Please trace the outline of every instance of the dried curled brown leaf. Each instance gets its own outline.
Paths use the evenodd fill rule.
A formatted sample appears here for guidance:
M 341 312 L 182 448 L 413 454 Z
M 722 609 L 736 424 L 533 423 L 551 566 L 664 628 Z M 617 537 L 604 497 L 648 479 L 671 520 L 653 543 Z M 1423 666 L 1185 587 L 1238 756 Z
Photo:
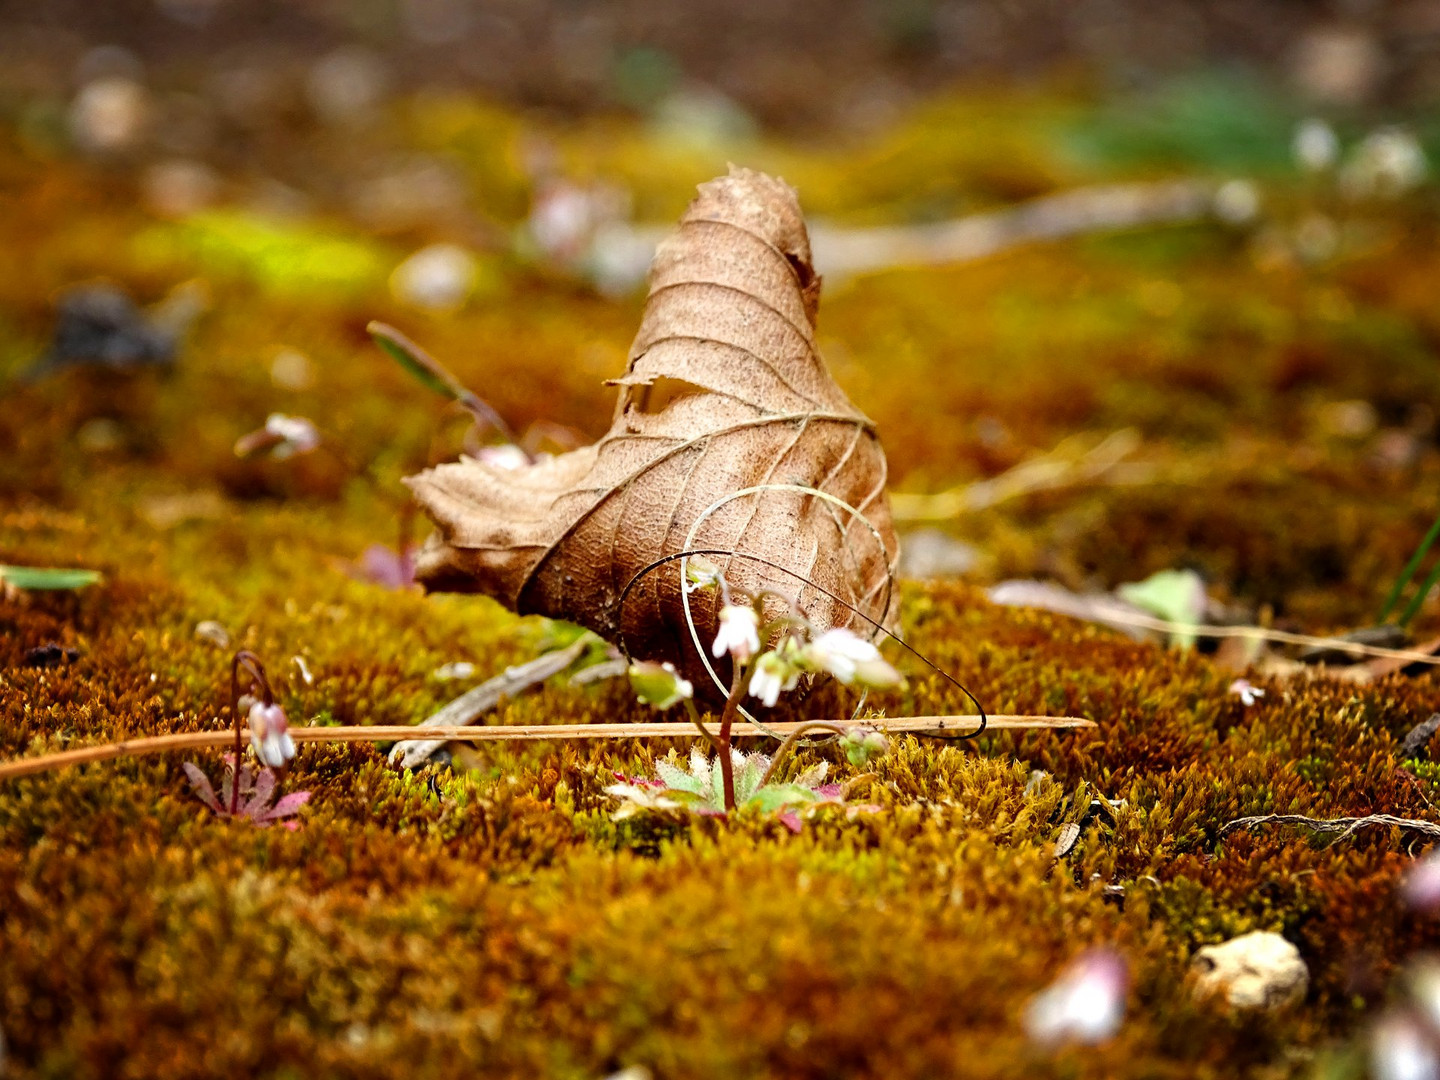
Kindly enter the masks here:
M 697 519 L 704 516 L 689 547 L 738 553 L 716 559 L 732 584 L 749 591 L 767 587 L 797 598 L 818 625 L 859 624 L 846 603 L 882 622 L 887 617 L 897 548 L 885 491 L 886 462 L 871 421 L 853 407 L 831 377 L 815 347 L 814 330 L 820 285 L 795 193 L 783 181 L 734 167 L 728 176 L 704 184 L 673 235 L 656 251 L 647 301 L 610 431 L 596 444 L 521 468 L 502 469 L 469 459 L 431 469 L 407 481 L 439 528 L 420 556 L 417 576 L 430 590 L 484 592 L 516 611 L 564 618 L 588 627 L 640 658 L 673 661 L 704 687 L 709 681 L 685 623 L 679 561 L 646 572 L 656 561 L 682 550 Z M 714 637 L 715 600 L 695 593 L 690 606 L 703 643 Z M 819 489 L 856 509 L 862 518 L 829 501 L 792 490 L 769 490 L 716 503 L 746 488 L 774 484 Z

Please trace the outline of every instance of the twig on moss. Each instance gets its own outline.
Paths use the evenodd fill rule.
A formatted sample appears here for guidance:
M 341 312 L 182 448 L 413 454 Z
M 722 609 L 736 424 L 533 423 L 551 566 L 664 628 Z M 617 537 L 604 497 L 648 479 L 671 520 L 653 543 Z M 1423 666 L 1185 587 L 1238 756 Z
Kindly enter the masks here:
M 1342 640 L 1294 633 L 1257 626 L 1217 626 L 1180 622 L 1107 608 L 1103 619 L 1084 619 L 1105 624 L 1131 626 L 1173 634 L 1180 634 L 1217 639 L 1247 638 L 1278 643 L 1318 647 L 1358 655 L 1390 658 L 1416 664 L 1440 665 L 1440 656 L 1423 651 L 1395 649 Z
M 512 667 L 461 695 L 420 723 L 421 728 L 440 728 L 470 725 L 505 700 L 537 686 L 569 667 L 581 657 L 595 640 L 587 633 L 568 646 L 545 653 L 523 664 Z M 389 762 L 409 769 L 419 768 L 443 745 L 426 736 L 411 736 L 396 744 L 390 751 Z
M 1327 819 L 1320 819 L 1296 814 L 1273 814 L 1240 818 L 1225 823 L 1219 831 L 1222 837 L 1237 829 L 1249 829 L 1266 824 L 1297 825 L 1304 826 L 1326 835 L 1334 835 L 1342 839 L 1351 835 L 1361 828 L 1369 826 L 1392 827 L 1419 833 L 1428 839 L 1440 840 L 1440 824 L 1419 819 L 1403 818 L 1385 814 Z
M 628 724 L 520 725 L 481 727 L 432 727 L 424 730 L 415 726 L 293 727 L 288 730 L 295 742 L 383 742 L 402 739 L 433 741 L 539 741 L 579 739 L 674 738 L 718 733 L 718 727 L 706 726 L 701 733 L 687 721 Z M 0 763 L 0 781 L 70 766 L 177 749 L 224 746 L 231 738 L 229 730 L 172 734 L 84 747 L 78 749 Z M 858 726 L 875 727 L 896 734 L 934 735 L 979 728 L 982 718 L 977 715 L 950 715 L 862 721 Z M 1024 715 L 986 716 L 988 730 L 1067 729 L 1095 728 L 1095 722 L 1083 718 Z M 780 723 L 769 729 L 786 735 L 803 723 Z M 742 737 L 768 733 L 749 725 L 735 734 Z
M 811 231 L 816 266 L 824 266 L 827 278 L 869 273 L 901 266 L 928 266 L 977 260 L 1025 245 L 1100 232 L 1200 221 L 1214 215 L 1215 186 L 1198 180 L 1182 179 L 1157 182 L 1087 186 L 1044 196 L 1008 207 L 935 223 L 840 230 L 818 226 Z

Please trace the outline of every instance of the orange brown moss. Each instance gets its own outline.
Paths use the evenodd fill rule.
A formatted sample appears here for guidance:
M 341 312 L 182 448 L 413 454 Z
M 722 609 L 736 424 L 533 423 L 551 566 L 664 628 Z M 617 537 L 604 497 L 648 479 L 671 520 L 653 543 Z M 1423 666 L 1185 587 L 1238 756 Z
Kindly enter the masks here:
M 1436 770 L 1398 759 L 1400 738 L 1440 703 L 1434 676 L 1276 684 L 1246 710 L 1209 656 L 1177 653 L 1055 616 L 991 607 L 975 585 L 905 586 L 906 637 L 998 712 L 1062 712 L 1095 718 L 1096 733 L 996 734 L 960 748 L 906 739 L 877 768 L 874 816 L 823 812 L 796 837 L 772 820 L 612 823 L 604 786 L 645 769 L 666 746 L 490 747 L 464 758 L 473 769 L 398 775 L 373 747 L 305 745 L 286 787 L 314 791 L 297 833 L 217 821 L 187 792 L 178 757 L 131 760 L 27 779 L 0 787 L 0 1023 L 13 1077 L 524 1075 L 595 1077 L 638 1063 L 662 1076 L 1291 1076 L 1355 1031 L 1407 955 L 1440 944 L 1440 927 L 1398 907 L 1394 888 L 1410 858 L 1403 837 L 1373 830 L 1327 845 L 1288 829 L 1219 837 L 1225 820 L 1255 813 L 1433 815 Z M 0 599 L 0 754 L 223 725 L 228 653 L 193 633 L 207 619 L 265 659 L 294 722 L 416 722 L 465 686 L 430 677 L 441 663 L 470 659 L 485 675 L 535 654 L 541 633 L 486 601 L 383 591 L 344 572 L 369 542 L 396 542 L 398 477 L 458 450 L 458 429 L 364 339 L 365 320 L 382 317 L 412 331 L 521 428 L 545 418 L 594 438 L 609 420 L 595 383 L 620 372 L 638 305 L 606 303 L 496 253 L 497 291 L 450 319 L 421 321 L 362 274 L 352 293 L 277 292 L 236 258 L 210 265 L 205 245 L 135 246 L 154 228 L 119 180 L 33 159 L 0 147 L 20 211 L 0 218 L 0 375 L 14 376 L 44 347 L 54 290 L 102 274 L 151 301 L 185 276 L 209 275 L 215 299 L 172 376 L 109 382 L 83 372 L 5 390 L 0 416 L 0 563 L 95 566 L 107 580 L 79 594 Z M 879 425 L 899 489 L 928 491 L 999 471 L 1077 431 L 1141 430 L 1157 478 L 1143 486 L 1035 494 L 953 526 L 989 554 L 983 576 L 1038 575 L 1109 586 L 1178 563 L 1201 567 L 1221 594 L 1317 633 L 1365 623 L 1435 511 L 1415 493 L 1433 489 L 1440 461 L 1430 437 L 1408 464 L 1377 458 L 1373 438 L 1336 436 L 1320 421 L 1327 404 L 1361 397 L 1391 430 L 1440 390 L 1432 355 L 1440 317 L 1419 283 L 1440 273 L 1430 219 L 1397 207 L 1386 244 L 1312 271 L 1265 263 L 1210 227 L 1036 249 L 939 272 L 898 271 L 837 287 L 824 306 L 821 344 L 842 386 Z M 1009 197 L 1080 179 L 1004 125 L 989 154 L 904 133 L 861 156 L 864 200 L 847 202 L 845 162 L 787 151 L 828 212 L 880 220 L 914 194 L 890 172 L 937 160 L 960 178 L 933 198 Z M 1133 965 L 1129 1019 L 1113 1043 L 1044 1055 L 1024 1040 L 1023 1005 L 1080 948 L 1113 942 Z M 1303 1008 L 1239 1020 L 1188 997 L 1183 974 L 1192 949 L 1252 929 L 1277 929 L 1299 945 L 1313 976 Z M 514 136 L 509 119 L 460 115 L 416 119 L 416 144 L 455 148 L 504 222 L 523 210 L 523 187 L 496 142 Z M 235 462 L 231 444 L 273 410 L 309 416 L 379 479 L 370 486 L 334 456 L 264 464 Z M 622 689 L 555 686 L 502 707 L 493 723 L 585 722 L 642 716 Z M 911 690 L 885 704 L 893 713 L 969 711 L 956 690 L 911 664 Z M 313 389 L 277 390 L 267 366 L 282 345 L 315 361 Z M 634 166 L 645 207 L 684 203 L 690 178 Z M 81 650 L 69 666 L 25 668 L 26 651 L 51 640 Z M 565 151 L 581 164 L 621 151 L 575 132 Z M 1051 853 L 1060 825 L 1085 820 L 1079 844 L 1058 864 Z M 387 260 L 399 253 L 337 220 L 329 229 Z M 155 501 L 199 493 L 198 514 L 173 521 Z M 120 436 L 105 450 L 77 436 L 100 417 Z M 1123 801 L 1112 814 L 1086 814 L 1094 796 Z

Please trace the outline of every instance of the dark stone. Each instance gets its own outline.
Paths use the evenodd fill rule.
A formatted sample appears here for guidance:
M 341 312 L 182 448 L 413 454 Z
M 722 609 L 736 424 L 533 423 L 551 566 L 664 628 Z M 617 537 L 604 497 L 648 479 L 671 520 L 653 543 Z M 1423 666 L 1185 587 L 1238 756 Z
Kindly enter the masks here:
M 169 369 L 174 365 L 178 341 L 175 331 L 154 325 L 124 292 L 109 285 L 89 285 L 70 290 L 60 300 L 52 342 L 48 352 L 31 372 L 31 377 L 40 377 L 71 367 L 91 367 L 118 372 L 127 372 L 145 368 Z
M 1440 728 L 1440 712 L 1432 714 L 1429 718 L 1413 727 L 1406 735 L 1401 745 L 1401 758 L 1415 758 L 1424 753 L 1430 740 Z
M 79 649 L 63 646 L 52 642 L 29 649 L 25 655 L 23 663 L 26 667 L 49 668 L 57 667 L 75 660 L 79 657 Z

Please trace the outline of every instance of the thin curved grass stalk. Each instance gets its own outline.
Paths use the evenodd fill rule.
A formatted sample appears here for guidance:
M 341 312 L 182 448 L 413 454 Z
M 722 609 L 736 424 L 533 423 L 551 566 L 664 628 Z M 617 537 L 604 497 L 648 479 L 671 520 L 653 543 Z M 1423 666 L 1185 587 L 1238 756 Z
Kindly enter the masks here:
M 965 695 L 975 707 L 980 721 L 977 729 L 964 735 L 940 735 L 933 733 L 916 733 L 928 737 L 943 738 L 959 741 L 976 738 L 987 730 L 988 714 L 976 696 L 953 676 L 882 624 L 822 587 L 778 563 L 765 557 L 732 549 L 712 548 L 700 548 L 672 553 L 654 561 L 635 574 L 622 589 L 617 605 L 621 610 L 632 589 L 648 574 L 670 562 L 695 556 L 724 555 L 754 561 L 772 569 L 781 571 L 799 579 L 844 607 L 890 638 Z M 780 731 L 785 725 L 766 726 L 740 707 L 738 713 L 753 726 L 772 738 L 781 739 Z M 623 635 L 616 646 L 628 657 L 629 653 Z M 700 649 L 701 660 L 704 660 L 704 650 Z
M 1141 444 L 1140 434 L 1132 427 L 1110 433 L 1096 444 L 1090 435 L 1073 436 L 1046 453 L 1022 462 L 997 476 L 964 484 L 933 494 L 891 493 L 894 520 L 908 522 L 941 522 L 978 512 L 1028 494 L 1106 480 Z
M 792 492 L 817 498 L 846 512 L 867 528 L 885 556 L 884 599 L 878 610 L 888 613 L 894 588 L 896 559 L 890 552 L 883 535 L 874 523 L 861 511 L 837 496 L 808 485 L 766 483 L 731 492 L 717 499 L 696 516 L 681 548 L 688 550 L 692 547 L 703 524 L 720 509 L 729 503 L 743 497 L 758 496 L 766 492 Z M 724 693 L 726 689 L 708 658 L 693 617 L 689 594 L 681 587 L 681 597 L 685 621 L 698 656 L 716 687 Z M 878 621 L 870 619 L 852 605 L 803 576 L 788 570 L 803 583 L 800 594 L 790 600 L 792 609 L 799 610 L 799 597 L 806 585 L 870 622 L 878 629 L 884 629 Z M 681 558 L 680 571 L 682 586 L 686 578 L 687 558 Z M 741 708 L 741 713 L 754 724 L 754 717 Z
M 721 751 L 719 739 L 705 725 L 691 698 L 686 698 L 683 703 L 686 709 L 692 725 L 718 755 Z
M 681 738 L 718 735 L 718 727 L 687 722 L 657 722 L 634 724 L 596 724 L 421 728 L 407 725 L 356 727 L 291 727 L 288 731 L 295 742 L 386 742 L 403 739 L 468 742 L 511 741 L 551 741 L 579 739 Z M 0 781 L 71 766 L 180 749 L 224 747 L 232 738 L 230 730 L 170 734 L 122 741 L 0 763 Z M 953 733 L 984 722 L 990 730 L 1063 730 L 1096 728 L 1095 722 L 1084 718 L 1031 715 L 985 716 L 957 714 L 896 719 L 869 719 L 858 725 L 889 733 L 954 739 Z M 785 734 L 816 721 L 777 723 L 772 729 Z M 757 729 L 736 731 L 735 737 L 761 736 L 768 732 Z M 838 721 L 837 727 L 850 722 Z

